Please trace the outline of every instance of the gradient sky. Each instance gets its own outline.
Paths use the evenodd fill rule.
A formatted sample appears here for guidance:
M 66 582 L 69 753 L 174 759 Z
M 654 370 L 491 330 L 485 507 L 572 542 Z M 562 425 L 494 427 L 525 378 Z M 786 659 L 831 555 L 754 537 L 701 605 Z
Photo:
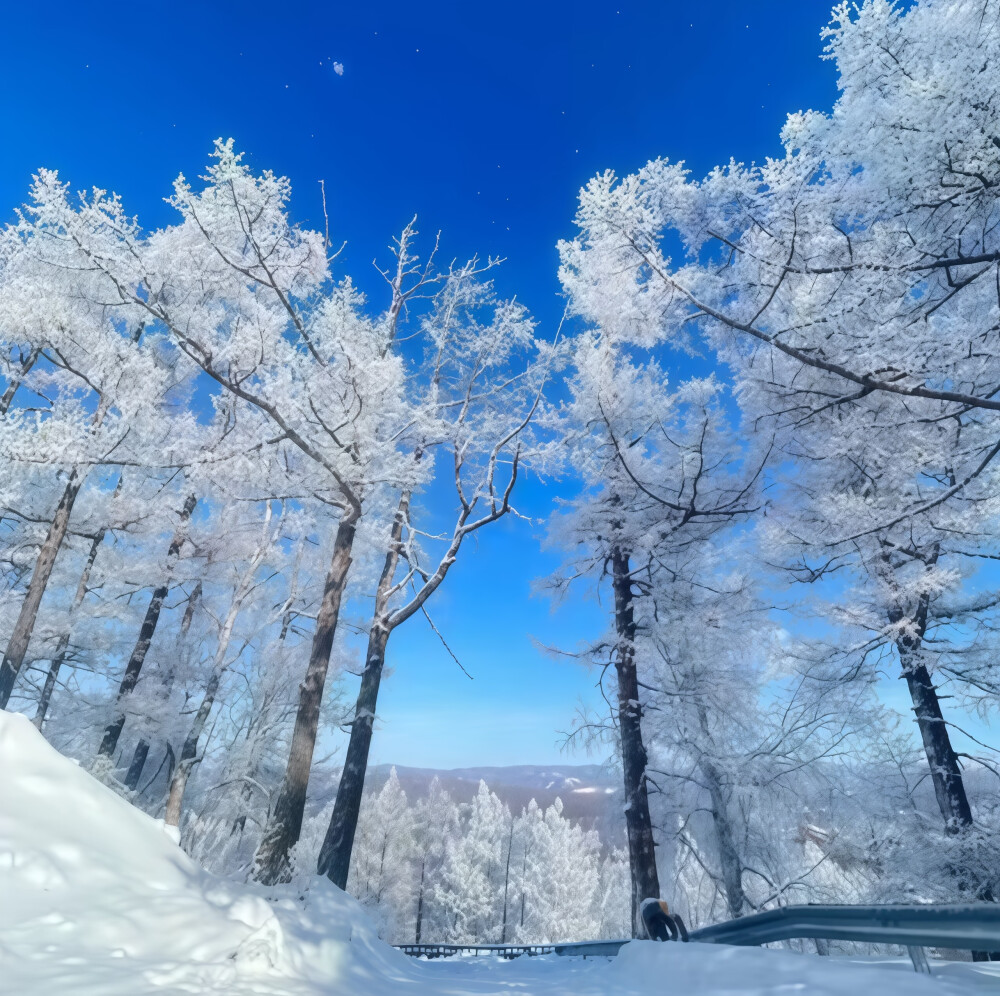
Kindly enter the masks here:
M 819 59 L 831 0 L 719 0 L 715 3 L 539 0 L 491 4 L 302 2 L 97 2 L 4 5 L 5 47 L 0 69 L 0 220 L 24 200 L 34 170 L 54 167 L 78 189 L 96 185 L 117 191 L 148 228 L 174 220 L 163 200 L 177 174 L 200 175 L 216 137 L 233 137 L 253 167 L 289 175 L 294 185 L 292 212 L 303 225 L 322 226 L 319 182 L 325 180 L 332 238 L 348 244 L 338 263 L 381 307 L 380 282 L 371 264 L 414 213 L 425 235 L 441 230 L 444 256 L 506 256 L 496 281 L 501 294 L 518 296 L 550 332 L 562 311 L 556 272 L 556 240 L 572 236 L 576 191 L 599 170 L 632 171 L 656 155 L 685 160 L 697 175 L 730 158 L 749 161 L 780 153 L 778 134 L 788 111 L 830 108 L 836 96 L 834 66 Z M 559 754 L 558 731 L 569 727 L 578 701 L 599 705 L 595 673 L 543 654 L 531 640 L 572 650 L 605 627 L 602 606 L 581 596 L 554 610 L 532 587 L 558 564 L 557 553 L 540 548 L 553 491 L 531 481 L 520 498 L 534 524 L 510 520 L 483 532 L 431 603 L 432 616 L 475 680 L 463 675 L 419 617 L 393 636 L 372 761 L 437 767 L 585 761 L 583 755 Z

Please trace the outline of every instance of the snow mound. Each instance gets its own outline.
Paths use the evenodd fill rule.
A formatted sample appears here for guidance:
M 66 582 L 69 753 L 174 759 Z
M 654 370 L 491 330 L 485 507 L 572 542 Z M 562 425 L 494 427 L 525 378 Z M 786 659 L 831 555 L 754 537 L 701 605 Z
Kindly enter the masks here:
M 666 991 L 684 996 L 757 996 L 798 993 L 808 996 L 848 996 L 876 992 L 883 996 L 944 996 L 991 992 L 1000 996 L 1000 978 L 959 965 L 935 967 L 936 979 L 916 976 L 903 961 L 869 964 L 757 949 L 633 942 L 615 959 L 522 958 L 509 963 L 491 958 L 463 958 L 425 962 L 408 958 L 381 942 L 358 903 L 321 879 L 305 892 L 268 890 L 221 880 L 198 868 L 154 822 L 50 747 L 25 717 L 0 711 L 0 993 L 4 996 L 211 996 L 319 996 L 499 996 L 505 992 L 522 996 L 629 996 Z
M 407 959 L 380 941 L 359 905 L 324 880 L 315 881 L 303 903 L 296 894 L 223 881 L 196 866 L 155 822 L 52 748 L 25 717 L 0 710 L 0 992 L 21 996 L 78 994 L 142 996 L 147 993 L 306 993 L 334 991 L 349 964 L 355 974 L 384 974 Z

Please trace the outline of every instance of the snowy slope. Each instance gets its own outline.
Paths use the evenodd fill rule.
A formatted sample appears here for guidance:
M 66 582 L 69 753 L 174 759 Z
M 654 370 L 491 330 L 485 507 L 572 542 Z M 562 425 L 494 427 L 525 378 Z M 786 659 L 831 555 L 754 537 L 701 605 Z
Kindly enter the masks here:
M 304 910 L 289 897 L 268 902 L 265 891 L 222 881 L 198 869 L 155 822 L 52 749 L 24 717 L 0 711 L 0 992 L 27 996 L 65 994 L 143 996 L 147 993 L 289 994 L 346 991 L 312 984 L 342 978 L 347 965 L 357 979 L 409 966 L 406 958 L 381 943 L 358 906 L 334 888 L 317 882 Z
M 498 996 L 503 993 L 531 996 L 595 996 L 665 992 L 703 996 L 797 993 L 836 996 L 1000 992 L 1000 980 L 957 965 L 937 969 L 938 979 L 918 978 L 905 964 L 863 965 L 780 952 L 691 945 L 630 944 L 616 960 L 522 959 L 513 963 L 481 958 L 418 963 L 381 943 L 359 906 L 324 881 L 317 881 L 303 898 L 297 892 L 276 893 L 216 879 L 195 866 L 155 823 L 52 749 L 24 717 L 0 711 L 0 993 L 12 996 L 147 996 L 169 994 L 401 996 Z

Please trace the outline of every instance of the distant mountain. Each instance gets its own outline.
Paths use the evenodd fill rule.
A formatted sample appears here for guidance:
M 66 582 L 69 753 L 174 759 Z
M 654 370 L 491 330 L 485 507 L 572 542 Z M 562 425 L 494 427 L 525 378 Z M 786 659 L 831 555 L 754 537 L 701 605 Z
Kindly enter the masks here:
M 425 795 L 432 780 L 437 777 L 444 788 L 459 802 L 469 802 L 476 793 L 481 779 L 514 813 L 519 813 L 533 799 L 543 808 L 550 807 L 557 797 L 563 802 L 563 814 L 588 829 L 597 829 L 605 846 L 624 844 L 621 776 L 601 765 L 588 765 L 475 767 L 443 770 L 395 766 L 400 783 L 409 798 L 414 799 Z M 382 765 L 371 769 L 367 784 L 377 789 L 388 778 L 392 765 Z
M 605 846 L 623 846 L 625 841 L 622 802 L 621 775 L 600 764 L 583 765 L 536 766 L 530 765 L 473 767 L 442 770 L 395 765 L 399 782 L 410 800 L 423 798 L 435 776 L 456 802 L 467 803 L 475 796 L 481 779 L 515 813 L 519 813 L 533 798 L 541 808 L 550 807 L 557 797 L 563 802 L 563 814 L 587 829 L 597 829 Z M 320 809 L 329 802 L 336 790 L 337 776 L 325 786 L 310 785 L 310 808 Z M 366 780 L 366 791 L 378 791 L 388 778 L 393 765 L 380 765 L 369 769 Z

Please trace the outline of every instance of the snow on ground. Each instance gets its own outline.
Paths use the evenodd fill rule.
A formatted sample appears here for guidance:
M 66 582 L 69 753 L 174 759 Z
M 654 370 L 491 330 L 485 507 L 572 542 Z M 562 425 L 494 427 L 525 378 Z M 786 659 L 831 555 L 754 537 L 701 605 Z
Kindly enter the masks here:
M 1000 992 L 1000 977 L 965 965 L 935 966 L 936 978 L 917 977 L 905 962 L 861 963 L 782 952 L 700 945 L 629 944 L 616 959 L 523 958 L 510 962 L 480 957 L 418 962 L 381 943 L 359 905 L 322 879 L 305 892 L 267 890 L 217 879 L 196 866 L 154 822 L 51 748 L 24 717 L 0 711 L 0 992 L 6 996 L 177 996 L 188 994 L 239 996 L 502 996 L 608 996 L 667 992 L 681 996 L 750 996 L 756 994 L 922 996 Z

